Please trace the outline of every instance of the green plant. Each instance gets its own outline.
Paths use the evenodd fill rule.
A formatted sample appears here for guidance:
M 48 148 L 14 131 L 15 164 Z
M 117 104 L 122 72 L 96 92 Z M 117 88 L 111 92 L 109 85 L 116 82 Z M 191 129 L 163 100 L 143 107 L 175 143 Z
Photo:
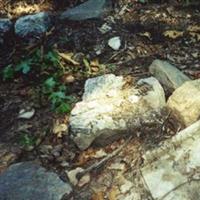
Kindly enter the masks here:
M 19 144 L 24 148 L 28 148 L 33 147 L 36 143 L 36 138 L 35 137 L 30 135 L 27 133 L 22 133 L 20 136 L 19 140 Z
M 54 77 L 50 77 L 44 82 L 43 87 L 43 93 L 47 94 L 52 106 L 52 109 L 56 111 L 58 113 L 66 113 L 70 112 L 71 108 L 71 105 L 74 100 L 71 96 L 68 96 L 65 94 L 67 89 L 66 86 L 62 85 L 57 81 L 56 81 Z
M 15 74 L 15 70 L 13 69 L 12 65 L 8 65 L 8 66 L 4 68 L 2 72 L 2 76 L 4 81 L 9 79 L 13 79 Z

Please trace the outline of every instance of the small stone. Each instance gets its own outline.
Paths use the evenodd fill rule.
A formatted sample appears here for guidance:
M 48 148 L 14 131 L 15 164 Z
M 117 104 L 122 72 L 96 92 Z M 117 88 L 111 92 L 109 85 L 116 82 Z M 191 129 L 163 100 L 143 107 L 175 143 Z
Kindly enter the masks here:
M 49 172 L 45 169 L 37 164 L 32 162 L 21 162 L 23 163 L 18 163 L 10 166 L 5 172 L 0 175 L 0 189 L 1 199 L 12 200 L 36 200 L 34 199 L 41 200 L 61 200 L 64 195 L 68 195 L 72 192 L 72 188 L 68 183 L 64 183 L 55 173 Z
M 116 51 L 120 49 L 121 45 L 121 42 L 120 37 L 116 36 L 118 37 L 114 37 L 110 39 L 109 39 L 108 43 L 109 47 L 110 47 L 114 50 L 116 50 Z
M 165 61 L 160 60 L 156 59 L 158 60 L 154 60 L 152 64 L 150 65 L 149 69 L 150 73 L 156 77 L 164 87 L 167 90 L 171 92 L 172 92 L 179 87 L 184 83 L 187 81 L 192 80 L 184 74 L 178 69 L 176 67 Z
M 20 111 L 18 117 L 20 119 L 30 119 L 34 116 L 35 112 L 35 109 L 31 109 L 30 111 L 27 111 L 23 109 L 21 110 Z
M 173 94 L 169 97 L 167 104 L 168 107 L 176 118 L 182 125 L 187 127 L 199 119 L 200 115 L 200 79 L 196 79 L 198 80 L 188 81 L 182 85 L 182 86 L 175 90 Z
M 15 31 L 16 35 L 25 40 L 31 41 L 29 40 L 35 40 L 39 39 L 51 28 L 52 24 L 51 19 L 48 13 L 44 12 L 41 12 L 39 13 L 31 15 L 28 15 L 21 17 L 16 21 L 15 26 Z

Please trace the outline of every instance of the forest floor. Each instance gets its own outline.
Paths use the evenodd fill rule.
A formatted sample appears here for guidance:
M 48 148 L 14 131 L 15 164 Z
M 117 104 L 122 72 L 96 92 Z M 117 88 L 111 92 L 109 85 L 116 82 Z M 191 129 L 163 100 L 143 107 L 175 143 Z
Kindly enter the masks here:
M 3 49 L 0 60 L 2 68 L 6 67 L 4 63 L 14 64 L 23 59 L 29 58 L 39 51 L 44 55 L 54 55 L 49 59 L 57 59 L 65 69 L 61 79 L 62 84 L 66 86 L 68 96 L 73 97 L 73 101 L 68 104 L 71 108 L 82 97 L 85 79 L 108 73 L 126 76 L 130 75 L 137 78 L 149 77 L 148 66 L 156 59 L 167 60 L 193 79 L 200 78 L 200 9 L 196 6 L 184 6 L 180 4 L 160 3 L 141 4 L 134 1 L 126 1 L 119 1 L 114 10 L 110 15 L 100 20 L 91 20 L 80 22 L 69 22 L 56 27 L 49 32 L 46 38 L 37 45 L 33 44 L 29 46 L 22 45 L 17 41 L 11 42 L 10 46 Z M 37 161 L 47 168 L 59 174 L 63 180 L 68 180 L 66 172 L 79 167 L 86 168 L 98 162 L 125 143 L 125 138 L 105 147 L 97 147 L 93 146 L 84 151 L 80 151 L 72 142 L 67 131 L 70 112 L 62 114 L 52 109 L 51 101 L 42 92 L 43 86 L 41 81 L 46 73 L 53 77 L 51 70 L 47 69 L 44 73 L 35 71 L 25 75 L 17 74 L 12 80 L 0 81 L 0 171 L 4 171 L 12 163 L 31 160 Z M 135 184 L 131 187 L 135 194 L 139 194 L 136 199 L 152 199 L 150 194 L 142 187 L 138 177 L 140 173 L 139 169 L 143 162 L 142 155 L 146 150 L 156 147 L 162 141 L 178 132 L 178 127 L 168 118 L 166 125 L 167 130 L 164 134 L 155 133 L 147 136 L 131 138 L 125 148 L 102 165 L 91 171 L 89 176 L 75 187 L 72 199 L 99 200 L 106 199 L 111 200 L 124 198 L 119 189 L 119 184 L 128 180 Z M 0 16 L 10 16 L 14 19 L 19 16 L 40 11 L 54 11 L 61 8 L 53 2 L 39 1 L 43 3 L 35 1 L 18 1 L 12 5 L 12 1 L 6 1 L 0 0 Z M 119 36 L 122 43 L 120 50 L 116 52 L 106 45 L 109 39 L 115 36 Z M 19 119 L 19 112 L 24 110 L 33 112 L 33 116 L 29 119 Z M 104 34 L 99 31 L 105 23 L 112 29 L 108 33 Z M 58 58 L 51 52 L 68 52 Z M 124 190 L 128 193 L 129 184 Z M 102 53 L 96 55 L 100 49 Z M 68 2 L 68 6 L 74 6 Z M 20 5 L 18 10 L 16 4 Z M 43 65 L 48 65 L 48 61 Z M 38 61 L 40 64 L 44 61 Z

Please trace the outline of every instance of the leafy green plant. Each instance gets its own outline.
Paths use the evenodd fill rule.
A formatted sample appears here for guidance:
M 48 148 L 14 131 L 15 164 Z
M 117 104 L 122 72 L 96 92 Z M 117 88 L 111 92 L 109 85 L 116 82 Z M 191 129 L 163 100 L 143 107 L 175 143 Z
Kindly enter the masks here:
M 16 64 L 9 65 L 3 69 L 3 80 L 8 80 L 13 78 L 17 74 L 21 74 L 26 75 L 31 72 L 37 79 L 42 88 L 42 95 L 47 97 L 51 104 L 51 108 L 58 113 L 66 113 L 70 112 L 73 100 L 71 96 L 66 95 L 67 87 L 61 82 L 61 78 L 63 75 L 65 69 L 62 66 L 58 52 L 50 49 L 47 53 L 43 53 L 40 49 L 36 49 L 33 53 Z
M 3 69 L 2 73 L 3 79 L 4 81 L 9 79 L 13 79 L 15 74 L 15 70 L 13 69 L 12 65 L 9 65 Z
M 71 103 L 73 102 L 73 98 L 71 96 L 67 96 L 65 93 L 67 88 L 63 85 L 60 85 L 59 82 L 56 82 L 55 78 L 51 77 L 44 82 L 43 89 L 43 93 L 49 94 L 47 95 L 50 97 L 48 97 L 51 103 L 52 107 L 52 109 L 59 113 L 66 113 L 70 112 L 71 108 Z
M 20 136 L 19 140 L 19 144 L 24 148 L 28 148 L 33 147 L 36 143 L 36 138 L 32 136 L 31 136 L 27 133 L 22 133 Z

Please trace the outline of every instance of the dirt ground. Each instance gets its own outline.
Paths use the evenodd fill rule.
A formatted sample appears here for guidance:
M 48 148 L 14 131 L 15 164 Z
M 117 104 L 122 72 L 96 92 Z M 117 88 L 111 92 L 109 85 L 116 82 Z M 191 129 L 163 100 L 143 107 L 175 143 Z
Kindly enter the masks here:
M 86 76 L 74 70 L 70 69 L 75 80 L 68 84 L 70 94 L 75 95 L 79 100 L 83 92 L 84 83 L 86 79 L 104 73 L 112 73 L 126 76 L 130 75 L 136 78 L 149 77 L 148 67 L 155 58 L 167 60 L 193 79 L 200 78 L 200 10 L 198 6 L 187 6 L 177 3 L 158 3 L 140 4 L 133 0 L 121 1 L 115 5 L 115 10 L 108 16 L 103 19 L 80 22 L 70 22 L 56 26 L 45 40 L 35 46 L 47 49 L 51 46 L 62 52 L 73 52 L 74 57 L 86 57 L 90 60 L 98 59 L 99 63 L 108 66 L 102 71 L 95 70 L 92 74 Z M 78 167 L 86 168 L 100 161 L 104 156 L 108 155 L 125 143 L 128 139 L 123 139 L 105 147 L 97 147 L 93 146 L 84 152 L 79 151 L 69 138 L 69 134 L 58 135 L 54 133 L 55 124 L 68 124 L 69 115 L 57 115 L 49 109 L 49 104 L 42 103 L 38 93 L 40 87 L 33 77 L 16 77 L 13 81 L 0 81 L 0 171 L 4 171 L 10 164 L 21 161 L 34 160 L 40 163 L 47 168 L 59 174 L 63 180 L 68 180 L 66 172 Z M 160 142 L 172 136 L 180 129 L 167 115 L 164 131 L 152 131 L 150 135 L 138 137 L 134 136 L 130 139 L 126 147 L 121 149 L 118 155 L 113 157 L 97 168 L 91 171 L 89 175 L 89 182 L 83 179 L 81 184 L 75 187 L 71 199 L 92 200 L 108 199 L 109 200 L 130 198 L 139 200 L 152 199 L 147 189 L 144 188 L 144 183 L 139 179 L 140 171 L 143 161 L 142 156 L 145 151 L 158 146 Z M 61 8 L 53 1 L 6 1 L 0 0 L 0 17 L 13 16 L 13 20 L 22 15 L 46 10 L 55 12 Z M 20 59 L 27 50 L 27 46 L 11 39 L 9 46 L 0 51 L 0 63 L 1 68 Z M 122 46 L 119 51 L 114 51 L 107 46 L 108 39 L 114 36 L 121 36 Z M 36 110 L 32 119 L 24 120 L 17 117 L 20 110 L 32 107 Z M 26 134 L 33 136 L 37 141 L 34 146 L 29 145 L 29 147 L 19 144 Z M 113 28 L 110 32 L 103 34 L 98 29 L 105 23 Z M 82 1 L 68 1 L 64 6 L 71 7 Z M 101 49 L 101 54 L 97 55 L 95 49 Z M 67 34 L 68 40 L 63 39 Z M 134 193 L 137 197 L 130 197 Z M 94 156 L 101 152 L 99 157 Z M 121 189 L 124 184 L 125 190 Z M 130 187 L 129 182 L 133 183 Z M 18 11 L 16 5 L 19 5 Z

